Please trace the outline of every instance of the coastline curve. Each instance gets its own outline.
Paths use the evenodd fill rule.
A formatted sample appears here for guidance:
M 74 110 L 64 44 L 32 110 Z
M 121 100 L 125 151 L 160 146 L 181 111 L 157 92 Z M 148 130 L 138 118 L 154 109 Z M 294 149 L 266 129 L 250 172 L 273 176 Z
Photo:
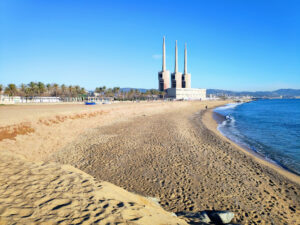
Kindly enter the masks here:
M 224 135 L 219 131 L 218 126 L 219 125 L 218 120 L 224 119 L 226 118 L 222 118 L 222 115 L 213 115 L 215 114 L 214 109 L 218 107 L 215 107 L 215 108 L 207 110 L 203 115 L 201 119 L 202 119 L 203 124 L 211 131 L 216 135 L 222 139 L 228 142 L 235 148 L 239 150 L 256 161 L 259 164 L 271 169 L 277 173 L 287 178 L 291 181 L 299 185 L 300 185 L 300 176 L 290 171 L 285 169 L 279 165 L 276 164 L 269 161 L 254 151 L 250 149 L 246 149 L 243 145 L 243 147 L 233 141 Z

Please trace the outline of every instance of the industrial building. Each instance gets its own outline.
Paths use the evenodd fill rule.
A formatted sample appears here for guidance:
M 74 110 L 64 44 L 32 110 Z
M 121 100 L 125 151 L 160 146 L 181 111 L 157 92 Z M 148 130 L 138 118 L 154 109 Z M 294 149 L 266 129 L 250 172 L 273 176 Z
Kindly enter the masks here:
M 185 43 L 184 58 L 184 74 L 178 72 L 178 57 L 177 40 L 175 43 L 175 64 L 174 71 L 171 75 L 171 80 L 170 77 L 170 72 L 166 68 L 166 56 L 165 41 L 165 37 L 163 37 L 163 47 L 162 66 L 162 70 L 158 74 L 159 88 L 158 86 L 159 91 L 165 91 L 168 98 L 178 99 L 191 100 L 202 100 L 206 99 L 206 89 L 191 88 L 191 74 L 188 73 L 187 68 L 187 46 Z

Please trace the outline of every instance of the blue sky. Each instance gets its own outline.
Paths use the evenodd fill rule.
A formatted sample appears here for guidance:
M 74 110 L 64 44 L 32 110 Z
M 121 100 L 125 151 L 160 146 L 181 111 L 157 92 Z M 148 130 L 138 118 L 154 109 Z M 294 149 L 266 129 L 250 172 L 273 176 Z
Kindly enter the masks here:
M 47 83 L 78 84 L 90 90 L 103 85 L 110 87 L 117 86 L 124 87 L 157 88 L 157 73 L 161 68 L 162 37 L 166 35 L 167 69 L 172 72 L 174 68 L 174 50 L 175 40 L 178 40 L 179 70 L 183 71 L 183 60 L 184 42 L 188 44 L 188 70 L 192 75 L 192 88 L 213 88 L 235 90 L 272 90 L 280 88 L 300 88 L 300 1 L 253 0 L 245 1 L 234 0 L 186 1 L 129 1 L 53 0 L 49 1 L 31 0 L 0 0 L 0 83 L 7 84 L 12 82 L 18 84 L 33 81 L 41 81 Z

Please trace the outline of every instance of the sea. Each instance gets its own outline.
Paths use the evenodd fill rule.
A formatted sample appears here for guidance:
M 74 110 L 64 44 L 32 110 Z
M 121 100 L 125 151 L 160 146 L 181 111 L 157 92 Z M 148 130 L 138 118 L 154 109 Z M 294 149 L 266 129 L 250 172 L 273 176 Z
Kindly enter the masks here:
M 266 160 L 294 173 L 300 176 L 300 99 L 269 99 L 265 100 L 259 100 L 246 103 L 233 103 L 222 106 L 215 109 L 214 112 L 222 115 L 226 120 L 219 122 L 218 129 L 222 134 L 242 147 L 258 154 Z

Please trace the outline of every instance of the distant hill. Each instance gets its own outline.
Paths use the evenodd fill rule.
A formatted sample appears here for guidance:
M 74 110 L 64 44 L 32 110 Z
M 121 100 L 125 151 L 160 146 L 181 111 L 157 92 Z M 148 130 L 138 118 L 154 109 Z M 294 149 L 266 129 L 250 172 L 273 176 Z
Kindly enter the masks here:
M 148 90 L 150 89 L 136 88 L 120 88 L 121 91 L 126 93 L 130 91 L 131 89 L 135 90 L 139 90 L 141 93 L 144 93 Z
M 291 97 L 300 96 L 300 89 L 280 89 L 273 91 L 257 91 L 253 92 L 249 91 L 235 91 L 216 89 L 207 89 L 207 95 L 213 94 L 219 96 L 223 95 L 234 96 L 244 96 L 263 97 L 281 97 L 279 96 L 287 97 Z M 138 90 L 142 93 L 146 93 L 145 92 L 150 89 L 138 88 L 121 88 L 120 90 L 124 92 L 129 92 L 131 89 Z
M 300 96 L 300 89 L 280 89 L 273 91 L 258 91 L 254 92 L 246 91 L 240 91 L 242 92 L 225 90 L 215 89 L 207 89 L 207 95 L 213 94 L 216 95 L 220 96 L 221 95 L 240 96 L 247 96 L 245 95 L 256 97 L 281 97 L 279 96 L 287 97 L 291 97 Z

